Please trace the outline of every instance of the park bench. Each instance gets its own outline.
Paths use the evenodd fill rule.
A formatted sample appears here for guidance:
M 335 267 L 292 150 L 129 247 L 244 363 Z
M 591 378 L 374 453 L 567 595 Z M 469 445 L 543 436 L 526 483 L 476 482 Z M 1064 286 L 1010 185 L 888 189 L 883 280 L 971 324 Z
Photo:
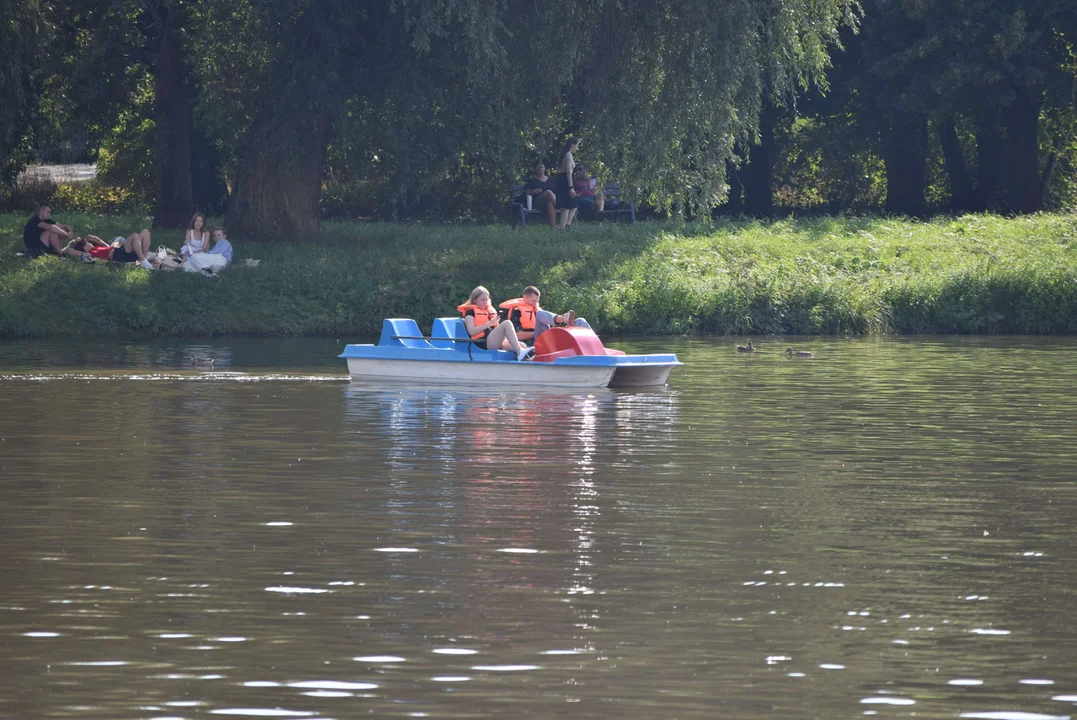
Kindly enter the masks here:
M 620 185 L 616 181 L 603 184 L 604 206 L 603 214 L 608 218 L 612 216 L 615 219 L 626 218 L 629 222 L 636 223 L 635 205 L 623 200 Z
M 629 222 L 636 223 L 635 206 L 623 200 L 620 185 L 616 182 L 610 182 L 603 185 L 603 192 L 605 200 L 605 208 L 602 215 L 619 220 L 625 217 Z M 535 215 L 545 218 L 545 209 L 544 202 L 538 197 L 533 198 L 532 206 L 529 210 L 525 203 L 516 202 L 525 187 L 523 182 L 512 185 L 511 194 L 511 222 L 513 227 L 520 225 L 526 228 L 528 218 Z
M 517 201 L 524 189 L 524 183 L 517 183 L 512 186 L 511 193 L 511 223 L 514 228 L 518 224 L 523 227 L 527 226 L 527 218 L 536 215 L 541 219 L 545 219 L 545 203 L 540 196 L 533 197 L 532 208 L 528 210 L 526 203 L 522 203 Z

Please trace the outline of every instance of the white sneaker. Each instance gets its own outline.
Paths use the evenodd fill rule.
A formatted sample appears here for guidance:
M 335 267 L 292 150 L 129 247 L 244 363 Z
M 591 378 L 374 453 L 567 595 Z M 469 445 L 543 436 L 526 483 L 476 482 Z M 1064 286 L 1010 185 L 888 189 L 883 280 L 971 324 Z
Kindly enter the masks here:
M 534 347 L 524 347 L 518 354 L 518 360 L 523 361 L 532 359 L 535 354 L 535 351 Z
M 140 263 L 140 267 L 147 270 L 153 270 L 153 267 L 147 259 L 145 259 Z

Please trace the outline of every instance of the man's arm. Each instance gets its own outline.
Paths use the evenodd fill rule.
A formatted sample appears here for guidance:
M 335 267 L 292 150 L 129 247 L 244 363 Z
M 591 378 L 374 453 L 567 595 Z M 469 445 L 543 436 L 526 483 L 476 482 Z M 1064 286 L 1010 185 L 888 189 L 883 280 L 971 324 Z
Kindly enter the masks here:
M 60 225 L 48 223 L 42 220 L 38 225 L 39 229 L 60 234 L 69 239 L 73 237 L 71 231 Z

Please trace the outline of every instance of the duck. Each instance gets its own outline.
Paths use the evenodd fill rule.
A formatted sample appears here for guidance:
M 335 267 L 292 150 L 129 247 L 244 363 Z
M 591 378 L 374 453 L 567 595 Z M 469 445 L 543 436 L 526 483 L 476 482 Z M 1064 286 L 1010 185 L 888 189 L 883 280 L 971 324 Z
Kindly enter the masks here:
M 750 339 L 746 345 L 737 345 L 736 348 L 738 352 L 742 352 L 751 353 L 756 351 L 756 349 L 751 343 Z
M 785 352 L 788 357 L 809 358 L 814 356 L 814 353 L 810 351 L 795 351 L 791 348 L 787 348 Z
M 215 360 L 214 358 L 200 357 L 196 357 L 192 359 L 192 364 L 197 367 L 205 367 L 212 368 L 214 364 Z

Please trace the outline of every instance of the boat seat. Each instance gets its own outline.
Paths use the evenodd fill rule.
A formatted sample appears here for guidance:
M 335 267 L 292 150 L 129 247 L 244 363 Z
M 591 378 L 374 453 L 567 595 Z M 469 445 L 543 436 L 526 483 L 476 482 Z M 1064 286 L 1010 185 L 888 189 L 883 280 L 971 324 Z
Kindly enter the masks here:
M 448 338 L 469 339 L 463 321 L 460 317 L 434 318 L 431 334 L 432 344 L 435 347 L 458 350 L 467 352 L 469 343 L 440 341 L 436 338 Z
M 413 319 L 407 318 L 383 319 L 382 332 L 378 343 L 379 347 L 404 347 L 418 349 L 432 349 L 431 344 L 423 339 L 400 339 L 401 337 L 408 338 L 421 338 L 421 333 L 417 324 Z

